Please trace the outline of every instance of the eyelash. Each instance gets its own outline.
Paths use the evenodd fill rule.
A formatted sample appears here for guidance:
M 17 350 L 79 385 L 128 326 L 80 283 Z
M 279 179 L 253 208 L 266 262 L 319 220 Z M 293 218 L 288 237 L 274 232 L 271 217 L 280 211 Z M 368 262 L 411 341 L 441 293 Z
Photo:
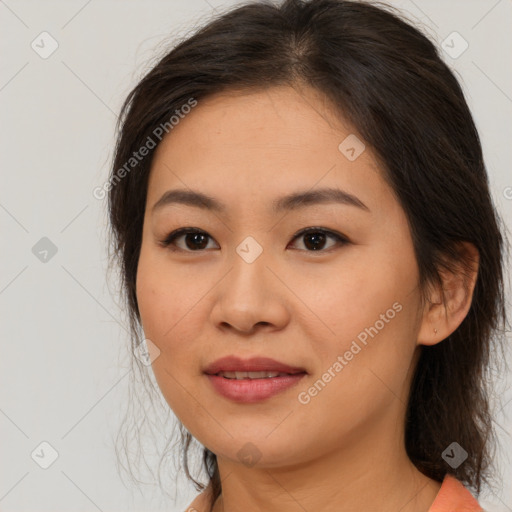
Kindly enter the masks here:
M 180 228 L 168 234 L 164 240 L 160 241 L 160 245 L 174 252 L 178 252 L 178 251 L 191 253 L 198 252 L 198 253 L 207 251 L 205 249 L 191 250 L 182 249 L 173 245 L 176 239 L 187 234 L 202 234 L 212 239 L 207 233 L 196 228 Z M 315 233 L 321 233 L 336 240 L 340 247 L 350 243 L 346 237 L 338 233 L 318 227 L 312 227 L 301 230 L 292 237 L 292 241 L 308 234 Z M 336 248 L 335 246 L 326 250 L 322 249 L 316 250 L 304 250 L 305 252 L 312 253 L 329 253 Z

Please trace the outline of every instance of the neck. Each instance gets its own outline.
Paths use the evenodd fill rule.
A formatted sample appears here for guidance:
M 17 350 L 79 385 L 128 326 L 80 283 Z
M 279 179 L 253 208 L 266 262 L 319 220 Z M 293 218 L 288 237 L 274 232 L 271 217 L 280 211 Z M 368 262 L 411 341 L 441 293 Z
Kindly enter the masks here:
M 366 433 L 363 425 L 354 434 L 352 439 L 344 439 L 343 444 L 338 450 L 332 450 L 317 457 L 292 466 L 260 467 L 249 468 L 237 462 L 217 456 L 223 491 L 216 501 L 212 512 L 254 512 L 264 510 L 268 512 L 295 512 L 299 510 L 314 510 L 320 512 L 397 512 L 428 512 L 442 484 L 427 477 L 416 468 L 408 458 L 403 441 L 403 432 L 398 435 L 390 425 L 378 425 L 374 423 Z
M 440 488 L 440 483 L 425 476 L 414 467 L 409 466 L 400 471 L 392 471 L 387 467 L 384 475 L 374 472 L 370 475 L 358 472 L 344 478 L 334 480 L 333 475 L 315 472 L 319 468 L 308 463 L 308 467 L 301 470 L 296 468 L 293 477 L 282 468 L 278 470 L 257 470 L 243 477 L 233 472 L 220 471 L 222 483 L 222 492 L 214 504 L 213 512 L 233 512 L 237 511 L 254 512 L 264 510 L 268 512 L 295 512 L 299 510 L 313 510 L 324 512 L 359 512 L 363 511 L 394 512 L 428 512 Z

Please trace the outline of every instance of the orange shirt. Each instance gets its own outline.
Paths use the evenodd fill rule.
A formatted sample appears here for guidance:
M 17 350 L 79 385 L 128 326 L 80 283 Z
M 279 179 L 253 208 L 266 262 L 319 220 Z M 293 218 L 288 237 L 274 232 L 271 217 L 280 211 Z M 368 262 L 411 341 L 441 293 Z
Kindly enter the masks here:
M 446 474 L 441 487 L 437 495 L 428 512 L 482 512 L 483 510 L 468 489 L 462 485 L 462 483 L 451 475 Z
M 428 512 L 483 512 L 477 501 L 466 487 L 453 476 L 446 474 L 438 493 Z M 207 498 L 212 487 L 208 486 L 205 491 L 198 495 L 185 512 L 209 512 Z

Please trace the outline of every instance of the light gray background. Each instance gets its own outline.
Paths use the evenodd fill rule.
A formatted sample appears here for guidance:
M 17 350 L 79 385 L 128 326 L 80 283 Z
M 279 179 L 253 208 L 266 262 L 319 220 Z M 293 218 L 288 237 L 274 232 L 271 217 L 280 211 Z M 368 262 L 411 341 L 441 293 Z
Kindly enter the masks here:
M 0 85 L 2 184 L 0 191 L 0 220 L 2 228 L 0 295 L 2 322 L 0 417 L 1 452 L 0 463 L 0 511 L 117 511 L 154 510 L 183 511 L 197 492 L 180 476 L 176 502 L 166 501 L 158 489 L 146 486 L 132 492 L 123 485 L 117 473 L 112 439 L 116 433 L 127 396 L 129 373 L 125 319 L 106 283 L 105 232 L 105 202 L 94 198 L 91 191 L 105 182 L 112 153 L 116 115 L 123 100 L 162 45 L 198 25 L 213 12 L 239 3 L 233 0 L 113 1 L 42 1 L 0 0 L 0 42 L 1 46 Z M 390 2 L 418 21 L 439 45 L 455 30 L 470 44 L 467 50 L 456 59 L 444 54 L 447 62 L 458 72 L 482 138 L 494 201 L 510 227 L 512 221 L 512 123 L 512 0 L 400 1 Z M 509 382 L 501 396 L 504 406 L 496 418 L 503 449 L 500 455 L 504 490 L 498 497 L 489 492 L 480 499 L 488 512 L 512 511 L 511 427 L 512 395 Z M 48 31 L 60 46 L 45 60 L 30 45 L 44 31 Z M 42 237 L 49 237 L 58 252 L 43 263 L 31 250 Z M 37 447 L 42 461 L 51 451 L 38 445 L 45 440 L 58 452 L 58 459 L 47 469 L 42 469 L 30 456 Z

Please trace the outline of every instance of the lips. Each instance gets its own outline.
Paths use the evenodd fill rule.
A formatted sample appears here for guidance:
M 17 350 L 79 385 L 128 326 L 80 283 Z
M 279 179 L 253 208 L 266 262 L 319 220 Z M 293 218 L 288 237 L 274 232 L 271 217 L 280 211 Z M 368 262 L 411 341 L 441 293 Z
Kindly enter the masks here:
M 204 373 L 211 375 L 216 375 L 222 372 L 277 372 L 285 374 L 293 375 L 301 373 L 307 373 L 305 369 L 300 367 L 291 366 L 269 358 L 263 357 L 255 357 L 245 360 L 235 356 L 228 356 L 217 360 L 210 364 L 204 369 Z
M 203 370 L 212 388 L 220 395 L 234 403 L 243 404 L 254 404 L 264 402 L 298 385 L 298 383 L 308 375 L 307 371 L 302 367 L 293 366 L 265 357 L 254 357 L 246 360 L 235 356 L 228 356 L 215 361 L 209 365 Z

